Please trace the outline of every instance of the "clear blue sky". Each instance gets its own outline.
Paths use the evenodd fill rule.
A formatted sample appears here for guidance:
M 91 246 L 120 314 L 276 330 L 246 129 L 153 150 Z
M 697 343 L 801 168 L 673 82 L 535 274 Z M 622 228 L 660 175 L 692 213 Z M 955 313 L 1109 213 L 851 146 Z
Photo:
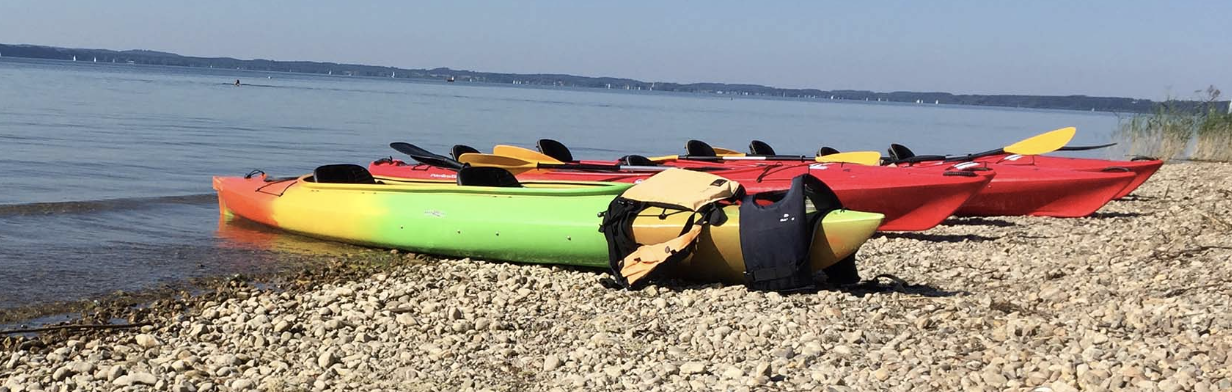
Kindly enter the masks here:
M 548 73 L 625 77 L 649 81 L 754 83 L 782 87 L 892 91 L 943 91 L 959 93 L 1083 94 L 1160 98 L 1169 95 L 1187 98 L 1211 83 L 1232 93 L 1232 1 L 924 1 L 846 2 L 652 1 L 454 1 L 429 3 L 410 1 L 204 1 L 84 1 L 0 0 L 0 42 L 108 49 L 152 49 L 189 55 L 346 62 L 414 68 L 445 67 L 499 72 Z

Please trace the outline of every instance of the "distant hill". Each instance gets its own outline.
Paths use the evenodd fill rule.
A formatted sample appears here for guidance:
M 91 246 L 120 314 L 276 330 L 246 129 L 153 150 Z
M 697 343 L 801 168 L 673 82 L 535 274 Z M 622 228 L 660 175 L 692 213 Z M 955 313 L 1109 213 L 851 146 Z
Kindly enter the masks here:
M 1161 103 L 1143 99 L 1112 97 L 1093 97 L 1081 95 L 1060 96 L 952 94 L 941 92 L 878 92 L 855 90 L 790 89 L 748 84 L 647 82 L 624 78 L 592 77 L 558 74 L 518 74 L 483 72 L 445 68 L 425 69 L 408 69 L 368 65 L 302 61 L 279 61 L 262 59 L 244 60 L 223 57 L 215 58 L 184 56 L 172 53 L 144 50 L 76 49 L 44 46 L 0 44 L 0 56 L 45 59 L 71 60 L 75 55 L 79 60 L 171 66 L 224 68 L 246 70 L 441 80 L 451 78 L 459 82 L 472 82 L 611 89 L 650 90 L 722 95 L 873 101 L 928 104 L 943 104 L 1140 113 L 1150 111 Z M 1198 109 L 1206 105 L 1215 105 L 1221 108 L 1227 108 L 1229 102 L 1169 101 L 1169 105 Z

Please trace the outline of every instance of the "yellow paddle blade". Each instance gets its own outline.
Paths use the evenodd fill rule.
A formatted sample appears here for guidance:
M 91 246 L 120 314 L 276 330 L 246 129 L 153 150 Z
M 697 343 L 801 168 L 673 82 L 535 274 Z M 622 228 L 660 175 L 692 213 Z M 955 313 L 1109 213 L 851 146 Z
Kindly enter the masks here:
M 563 162 L 549 156 L 536 151 L 520 147 L 507 145 L 498 145 L 494 147 L 493 155 L 497 155 L 516 158 L 532 162 L 559 164 Z
M 736 156 L 740 157 L 742 156 L 746 156 L 746 154 L 735 150 L 718 147 L 711 147 L 715 152 L 717 156 Z
M 857 151 L 855 152 L 845 152 L 821 156 L 814 158 L 818 162 L 842 162 L 859 164 L 864 165 L 880 165 L 881 153 L 874 151 Z
M 1023 155 L 1037 155 L 1055 151 L 1065 146 L 1074 136 L 1076 132 L 1076 127 L 1066 127 L 1031 137 L 1005 147 L 1003 150 L 1008 153 Z
M 652 161 L 657 162 L 670 161 L 679 159 L 679 155 L 666 155 L 668 156 L 649 157 L 648 159 Z
M 538 163 L 514 157 L 499 155 L 476 153 L 466 153 L 458 157 L 458 161 L 462 163 L 477 167 L 496 167 L 505 169 L 516 175 L 524 172 L 538 169 Z

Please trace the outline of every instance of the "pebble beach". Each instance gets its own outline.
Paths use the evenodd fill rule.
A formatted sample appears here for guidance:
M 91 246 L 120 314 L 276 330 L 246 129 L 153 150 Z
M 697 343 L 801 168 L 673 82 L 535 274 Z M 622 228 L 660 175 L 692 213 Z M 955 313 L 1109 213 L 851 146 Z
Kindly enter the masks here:
M 1110 203 L 1092 217 L 1075 219 L 1024 217 L 954 218 L 927 232 L 879 234 L 862 247 L 857 262 L 863 278 L 892 275 L 861 286 L 791 294 L 751 292 L 742 287 L 667 281 L 638 291 L 612 290 L 598 283 L 604 272 L 542 266 L 433 258 L 385 251 L 371 251 L 381 266 L 330 275 L 328 271 L 280 277 L 268 283 L 236 280 L 206 292 L 161 299 L 141 309 L 104 309 L 79 321 L 86 324 L 123 317 L 133 328 L 68 330 L 0 336 L 0 392 L 100 390 L 241 391 L 635 390 L 644 391 L 709 390 L 754 391 L 805 390 L 1232 391 L 1232 164 L 1184 162 L 1168 164 L 1130 197 Z

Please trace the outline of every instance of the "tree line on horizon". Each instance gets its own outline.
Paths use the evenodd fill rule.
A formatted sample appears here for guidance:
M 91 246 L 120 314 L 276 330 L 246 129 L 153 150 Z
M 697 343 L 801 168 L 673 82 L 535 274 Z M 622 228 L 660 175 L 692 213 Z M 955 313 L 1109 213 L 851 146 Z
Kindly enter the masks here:
M 1171 100 L 1160 102 L 1150 100 L 1118 97 L 1015 95 L 954 94 L 942 92 L 878 92 L 859 90 L 787 89 L 752 84 L 647 82 L 624 78 L 592 77 L 561 74 L 522 74 L 483 72 L 445 68 L 425 69 L 405 69 L 392 67 L 307 61 L 245 60 L 222 57 L 215 58 L 184 56 L 172 53 L 144 50 L 77 49 L 45 46 L 0 44 L 0 57 L 13 57 L 61 60 L 95 61 L 151 65 L 339 75 L 347 76 L 450 80 L 454 81 L 565 87 L 677 92 L 707 94 L 827 100 L 827 99 L 930 104 L 942 104 L 1135 113 L 1149 113 L 1164 105 L 1172 109 L 1200 112 L 1229 107 L 1228 101 L 1192 100 Z

